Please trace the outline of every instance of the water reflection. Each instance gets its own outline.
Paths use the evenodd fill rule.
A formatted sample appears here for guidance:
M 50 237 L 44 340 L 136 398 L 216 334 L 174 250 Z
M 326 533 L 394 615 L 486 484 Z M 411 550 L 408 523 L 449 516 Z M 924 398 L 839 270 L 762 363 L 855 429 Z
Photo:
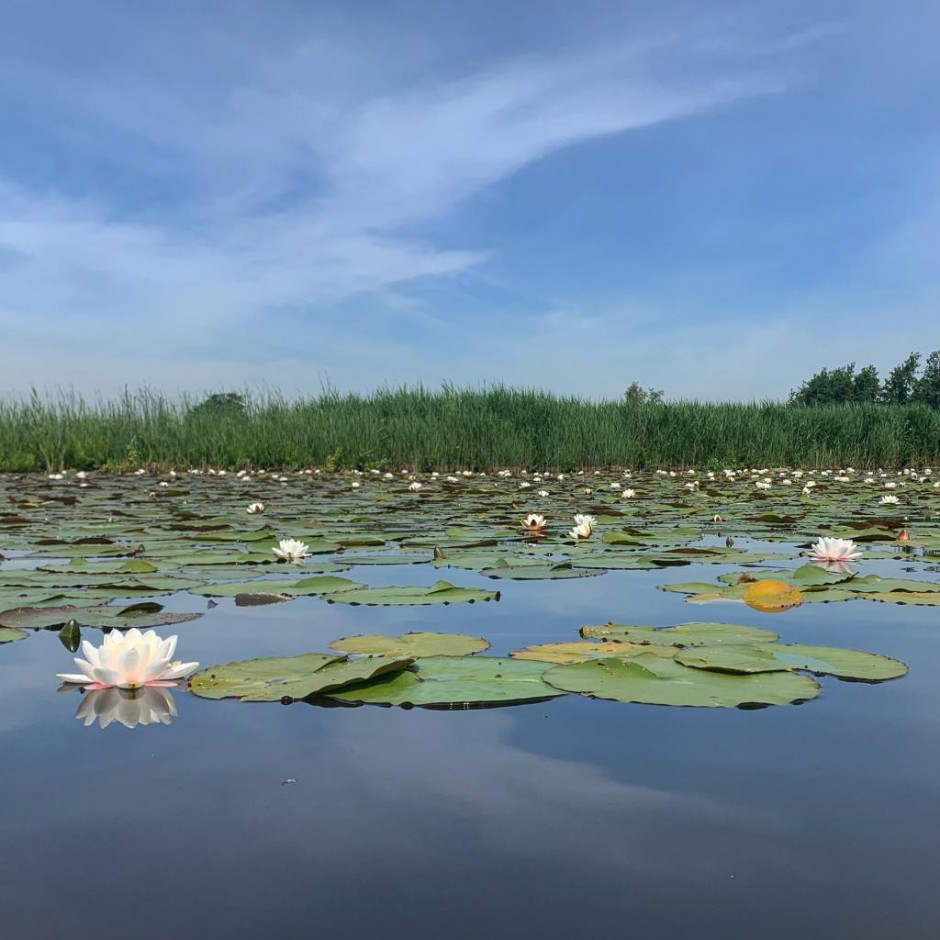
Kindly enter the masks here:
M 158 723 L 168 726 L 177 715 L 177 708 L 169 688 L 146 686 L 131 690 L 112 687 L 85 692 L 76 710 L 76 718 L 83 721 L 86 728 L 97 722 L 103 729 L 116 721 L 128 728 Z
M 855 569 L 850 563 L 845 561 L 825 560 L 813 560 L 811 563 L 815 566 L 820 568 L 825 571 L 850 575 L 854 575 Z

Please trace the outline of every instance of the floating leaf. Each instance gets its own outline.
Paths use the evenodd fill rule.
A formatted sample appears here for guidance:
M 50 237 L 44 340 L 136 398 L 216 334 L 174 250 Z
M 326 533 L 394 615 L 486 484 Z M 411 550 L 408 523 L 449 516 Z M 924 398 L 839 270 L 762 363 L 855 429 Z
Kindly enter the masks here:
M 292 579 L 260 579 L 252 581 L 211 583 L 191 590 L 190 593 L 205 596 L 232 596 L 255 593 L 268 594 L 284 594 L 292 596 L 308 596 L 338 593 L 363 588 L 362 584 L 345 578 L 326 575 Z
M 462 634 L 435 632 L 410 632 L 396 636 L 362 634 L 338 639 L 329 644 L 331 649 L 354 654 L 376 654 L 391 657 L 409 656 L 413 658 L 444 655 L 451 656 L 461 656 L 480 652 L 490 648 L 490 643 L 484 638 Z
M 746 675 L 736 675 L 686 667 L 676 661 L 648 655 L 624 660 L 611 658 L 553 667 L 544 674 L 544 681 L 560 690 L 618 701 L 677 706 L 712 707 L 736 707 L 744 705 L 786 704 L 815 698 L 819 691 L 819 685 L 809 677 L 786 671 Z
M 531 645 L 522 650 L 510 652 L 509 656 L 515 659 L 530 660 L 559 664 L 582 662 L 591 659 L 612 657 L 621 658 L 631 658 L 638 655 L 649 654 L 669 658 L 674 657 L 678 651 L 678 647 L 671 645 L 658 646 L 649 642 L 634 642 L 581 640 L 565 642 L 553 642 Z
M 634 626 L 609 623 L 601 625 L 589 625 L 581 627 L 580 632 L 583 637 L 618 639 L 634 642 L 647 642 L 662 645 L 691 646 L 734 645 L 772 642 L 779 639 L 779 634 L 761 628 L 714 622 L 688 622 L 671 627 L 659 628 L 648 626 Z
M 750 647 L 721 647 L 686 649 L 677 654 L 676 661 L 689 667 L 733 673 L 755 673 L 788 670 L 802 670 L 844 678 L 871 681 L 881 681 L 906 675 L 907 667 L 902 662 L 883 655 L 850 649 L 801 644 L 771 644 Z
M 247 698 L 258 700 L 278 700 L 287 695 L 297 698 L 304 697 L 318 687 L 320 680 L 314 677 L 319 670 L 330 664 L 344 661 L 346 657 L 315 652 L 289 657 L 271 657 L 238 661 L 210 666 L 196 673 L 190 681 L 193 693 L 205 698 L 220 699 L 228 697 Z
M 541 677 L 546 667 L 543 663 L 519 661 L 508 658 L 477 656 L 454 657 L 438 656 L 418 660 L 413 668 L 391 677 L 384 677 L 332 695 L 337 701 L 360 704 L 471 707 L 515 704 L 557 697 L 561 692 L 545 684 Z
M 380 606 L 415 606 L 498 600 L 500 596 L 499 592 L 470 588 L 458 587 L 446 581 L 440 580 L 429 587 L 414 586 L 362 587 L 326 593 L 324 598 L 329 602 Z
M 756 610 L 767 613 L 782 612 L 802 604 L 804 598 L 802 593 L 796 588 L 775 579 L 763 579 L 747 585 L 743 593 L 744 603 Z
M 597 576 L 606 573 L 604 569 L 574 566 L 569 560 L 554 564 L 531 564 L 513 565 L 504 563 L 493 567 L 482 569 L 481 574 L 487 577 L 497 579 L 531 580 L 566 579 Z
M 23 630 L 6 627 L 0 627 L 0 644 L 10 642 L 25 638 L 28 634 Z

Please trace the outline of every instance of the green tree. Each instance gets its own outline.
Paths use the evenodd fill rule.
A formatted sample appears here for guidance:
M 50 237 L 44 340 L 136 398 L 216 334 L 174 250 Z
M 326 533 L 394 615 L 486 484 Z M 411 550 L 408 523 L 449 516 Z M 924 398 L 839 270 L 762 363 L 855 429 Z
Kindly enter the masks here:
M 934 408 L 940 408 L 940 350 L 935 350 L 927 356 L 921 375 L 915 381 L 911 397 L 912 401 L 921 403 Z
M 661 404 L 664 400 L 664 391 L 651 388 L 645 389 L 634 380 L 627 389 L 624 394 L 625 399 L 629 402 L 637 404 Z
M 886 404 L 905 404 L 911 401 L 917 379 L 917 370 L 920 359 L 920 353 L 912 352 L 904 361 L 896 366 L 884 381 L 881 392 L 881 401 Z
M 220 392 L 211 394 L 197 405 L 193 406 L 189 411 L 190 416 L 244 416 L 246 405 L 243 395 L 233 392 Z
M 877 401 L 880 385 L 877 371 L 873 365 L 866 366 L 856 373 L 854 362 L 831 370 L 825 368 L 804 382 L 797 391 L 790 393 L 790 404 L 809 406 L 816 405 Z

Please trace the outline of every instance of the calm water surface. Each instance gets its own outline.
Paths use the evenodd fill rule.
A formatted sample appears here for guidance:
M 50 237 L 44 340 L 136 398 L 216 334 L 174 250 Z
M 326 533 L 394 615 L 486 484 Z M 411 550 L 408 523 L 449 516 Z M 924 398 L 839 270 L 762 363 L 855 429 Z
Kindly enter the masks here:
M 330 640 L 350 633 L 434 629 L 482 633 L 500 654 L 530 642 L 575 638 L 579 624 L 609 620 L 660 625 L 708 619 L 771 627 L 788 640 L 858 647 L 902 658 L 912 669 L 905 679 L 872 686 L 823 678 L 823 695 L 809 704 L 749 711 L 663 708 L 568 698 L 506 709 L 444 711 L 213 702 L 174 692 L 178 715 L 169 726 L 87 728 L 74 718 L 81 694 L 57 692 L 56 672 L 70 671 L 71 657 L 52 632 L 0 647 L 0 809 L 3 819 L 0 937 L 21 938 L 378 936 L 383 938 L 796 937 L 935 937 L 940 935 L 940 856 L 937 827 L 940 798 L 940 621 L 937 610 L 852 601 L 764 615 L 734 603 L 696 607 L 653 586 L 669 580 L 711 580 L 726 568 L 695 566 L 663 572 L 618 572 L 579 581 L 501 583 L 501 602 L 436 608 L 361 608 L 301 599 L 279 607 L 236 608 L 225 600 L 202 619 L 160 631 L 179 633 L 182 659 L 212 662 L 325 649 Z M 431 583 L 441 573 L 410 567 L 355 570 L 347 576 L 371 583 Z M 454 583 L 494 585 L 472 572 L 449 571 Z

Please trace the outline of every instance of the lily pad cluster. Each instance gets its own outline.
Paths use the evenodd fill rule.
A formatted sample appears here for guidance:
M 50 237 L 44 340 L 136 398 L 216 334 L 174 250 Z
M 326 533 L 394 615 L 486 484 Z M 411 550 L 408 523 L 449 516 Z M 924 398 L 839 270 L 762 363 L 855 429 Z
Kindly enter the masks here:
M 506 657 L 478 655 L 490 647 L 484 637 L 428 632 L 397 636 L 361 635 L 333 641 L 333 652 L 239 661 L 207 667 L 191 678 L 192 692 L 206 698 L 236 697 L 244 701 L 305 700 L 315 704 L 414 706 L 458 708 L 487 707 L 541 701 L 569 693 L 623 702 L 694 707 L 732 707 L 778 705 L 808 701 L 820 693 L 816 675 L 876 683 L 905 675 L 907 668 L 901 661 L 875 653 L 817 645 L 781 643 L 779 635 L 765 629 L 704 621 L 664 628 L 611 624 L 582 627 L 580 641 L 531 645 Z
M 472 571 L 499 582 L 599 577 L 609 572 L 720 564 L 762 574 L 801 558 L 817 538 L 850 538 L 865 549 L 859 564 L 875 558 L 904 558 L 908 563 L 927 565 L 940 554 L 940 492 L 925 474 L 864 476 L 861 472 L 750 471 L 734 472 L 537 475 L 520 473 L 423 476 L 421 489 L 411 490 L 412 474 L 244 473 L 136 475 L 0 475 L 0 550 L 13 559 L 0 564 L 0 624 L 7 626 L 2 612 L 30 607 L 101 606 L 172 595 L 193 596 L 193 615 L 201 597 L 231 597 L 239 605 L 288 602 L 303 595 L 333 603 L 376 605 L 444 604 L 499 599 L 499 591 L 460 585 L 461 571 Z M 803 602 L 857 598 L 929 605 L 940 599 L 940 583 L 919 579 L 897 589 L 883 583 L 864 591 L 862 577 L 812 582 L 785 569 L 772 575 L 800 592 Z M 389 565 L 407 570 L 415 564 L 430 564 L 446 579 L 430 587 L 401 583 L 378 588 L 345 573 Z M 746 589 L 731 583 L 688 582 L 668 589 L 690 588 L 696 599 L 740 599 Z M 279 562 L 274 550 L 285 537 L 304 542 L 308 555 L 296 564 Z M 576 541 L 568 537 L 573 518 L 581 513 L 593 518 L 590 537 Z M 901 496 L 898 504 L 884 505 L 875 497 L 890 483 Z M 536 531 L 522 525 L 535 512 L 546 522 Z
M 905 578 L 889 578 L 873 574 L 861 575 L 852 571 L 827 571 L 810 563 L 793 570 L 788 569 L 730 573 L 719 575 L 717 584 L 709 582 L 682 582 L 659 585 L 663 591 L 685 594 L 687 602 L 706 603 L 726 601 L 743 603 L 756 609 L 771 612 L 782 611 L 803 603 L 824 603 L 859 599 L 901 605 L 940 606 L 940 582 Z

